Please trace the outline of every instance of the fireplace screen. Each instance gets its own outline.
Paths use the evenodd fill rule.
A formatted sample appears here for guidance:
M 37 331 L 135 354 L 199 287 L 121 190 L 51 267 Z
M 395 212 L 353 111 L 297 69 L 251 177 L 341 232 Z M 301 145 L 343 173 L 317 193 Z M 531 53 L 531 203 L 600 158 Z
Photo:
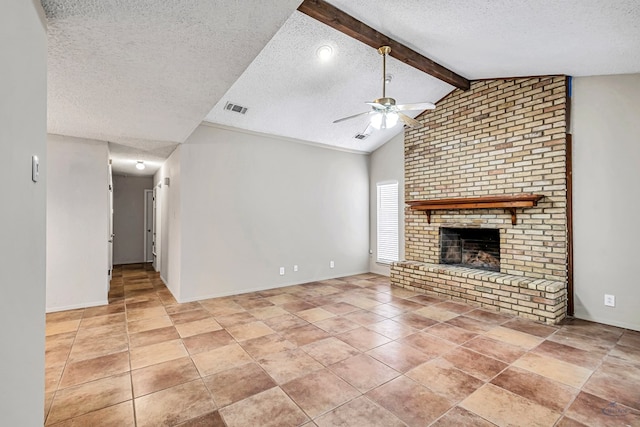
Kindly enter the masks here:
M 498 229 L 470 228 L 440 228 L 441 257 L 441 264 L 457 265 L 472 268 L 494 271 L 500 271 L 500 238 Z

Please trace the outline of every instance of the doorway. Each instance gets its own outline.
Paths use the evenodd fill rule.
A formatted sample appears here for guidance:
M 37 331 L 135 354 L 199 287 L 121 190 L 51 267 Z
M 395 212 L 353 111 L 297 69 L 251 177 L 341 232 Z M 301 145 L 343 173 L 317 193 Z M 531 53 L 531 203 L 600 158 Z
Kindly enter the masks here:
M 144 258 L 145 262 L 153 262 L 154 260 L 155 213 L 154 190 L 144 190 L 144 201 L 145 199 L 144 208 Z

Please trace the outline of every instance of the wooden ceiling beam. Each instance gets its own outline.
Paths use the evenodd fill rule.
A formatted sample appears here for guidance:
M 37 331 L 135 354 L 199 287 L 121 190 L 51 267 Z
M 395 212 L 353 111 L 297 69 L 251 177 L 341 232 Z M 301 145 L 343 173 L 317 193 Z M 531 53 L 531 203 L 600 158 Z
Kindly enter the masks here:
M 376 49 L 382 46 L 391 46 L 390 56 L 453 86 L 466 91 L 470 88 L 470 81 L 430 59 L 379 32 L 323 0 L 304 0 L 298 8 L 299 11 L 351 37 Z

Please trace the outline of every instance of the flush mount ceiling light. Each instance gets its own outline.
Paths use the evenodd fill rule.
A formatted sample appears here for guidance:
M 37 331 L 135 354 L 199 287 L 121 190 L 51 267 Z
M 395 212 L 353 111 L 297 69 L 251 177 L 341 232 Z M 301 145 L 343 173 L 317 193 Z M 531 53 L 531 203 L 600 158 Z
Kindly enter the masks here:
M 323 61 L 325 61 L 331 58 L 333 54 L 333 49 L 331 46 L 327 45 L 322 45 L 316 50 L 316 54 L 319 59 Z
M 139 170 L 144 170 L 146 166 L 145 165 L 143 161 L 137 161 L 135 168 Z

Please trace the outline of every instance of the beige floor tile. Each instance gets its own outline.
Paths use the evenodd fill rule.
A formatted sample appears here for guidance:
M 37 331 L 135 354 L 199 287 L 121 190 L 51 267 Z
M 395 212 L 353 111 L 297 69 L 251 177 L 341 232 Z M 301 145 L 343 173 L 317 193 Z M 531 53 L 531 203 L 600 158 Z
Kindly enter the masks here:
M 45 335 L 48 337 L 53 335 L 71 332 L 75 332 L 79 327 L 81 320 L 77 319 L 75 320 L 70 320 L 54 322 L 49 322 L 46 324 Z
M 408 345 L 393 341 L 378 347 L 367 352 L 367 354 L 373 357 L 400 372 L 405 372 L 431 359 L 432 357 Z
M 367 328 L 391 339 L 396 340 L 418 332 L 418 330 L 409 326 L 403 324 L 390 319 L 386 319 L 384 320 L 367 326 Z
M 129 343 L 131 348 L 144 346 L 172 340 L 179 339 L 180 337 L 176 329 L 172 326 L 171 326 L 135 333 L 129 335 Z
M 285 383 L 309 373 L 323 368 L 323 365 L 307 354 L 299 348 L 271 354 L 262 357 L 258 361 L 259 363 L 266 372 L 279 384 Z
M 329 318 L 321 321 L 315 322 L 314 325 L 327 332 L 334 335 L 349 331 L 361 327 L 358 323 L 340 316 Z
M 250 354 L 254 359 L 258 359 L 272 353 L 276 353 L 292 349 L 297 347 L 296 345 L 278 334 L 271 334 L 241 342 L 240 344 L 248 354 Z
M 76 427 L 95 426 L 134 427 L 135 423 L 133 407 L 133 400 L 124 402 L 88 413 L 54 425 L 57 427 Z
M 451 403 L 446 399 L 438 395 L 426 388 L 404 376 L 401 376 L 367 393 L 367 397 L 388 410 L 400 419 L 409 425 L 416 426 L 428 425 L 437 419 L 442 415 L 449 410 Z
M 339 377 L 327 370 L 323 369 L 304 376 L 282 385 L 282 389 L 286 392 L 309 417 L 314 418 L 337 407 L 338 406 L 356 397 L 360 396 L 360 392 L 351 386 Z
M 556 427 L 633 425 L 640 416 L 637 389 L 640 378 L 640 332 L 568 318 L 559 326 L 546 325 L 391 286 L 387 277 L 365 274 L 178 305 L 153 268 L 142 265 L 115 266 L 108 306 L 47 314 L 44 413 L 59 425 L 132 425 L 136 408 L 139 424 L 221 427 L 234 424 L 326 426 L 330 425 L 389 426 L 409 424 L 443 426 L 531 425 L 530 418 L 545 425 L 557 418 Z M 310 322 L 294 315 L 302 311 Z M 309 421 L 302 408 L 315 418 Z
M 130 370 L 129 363 L 129 353 L 126 351 L 89 359 L 67 364 L 58 387 L 61 389 L 102 378 L 126 372 Z
M 315 341 L 300 348 L 324 365 L 327 366 L 361 353 L 356 349 L 344 342 L 334 337 L 330 337 L 323 340 Z
M 227 427 L 218 411 L 214 411 L 197 417 L 183 423 L 177 425 L 176 427 Z
M 132 399 L 130 373 L 126 373 L 98 380 L 61 390 L 56 393 L 46 423 L 48 425 L 75 417 Z
M 197 379 L 200 377 L 199 374 L 192 361 L 188 356 L 182 358 L 152 365 L 131 371 L 131 375 L 134 397 L 138 397 Z
M 511 363 L 516 360 L 524 354 L 527 351 L 521 347 L 518 347 L 514 345 L 482 336 L 479 336 L 463 344 L 464 347 L 506 363 Z
M 296 312 L 297 316 L 311 323 L 316 322 L 330 318 L 336 316 L 334 313 L 328 311 L 318 307 L 313 308 Z
M 443 323 L 439 323 L 431 327 L 424 329 L 423 332 L 430 334 L 446 340 L 456 344 L 462 344 L 472 339 L 478 335 L 478 334 L 469 331 L 464 329 Z
M 208 390 L 200 379 L 194 381 L 182 384 L 150 394 L 135 399 L 136 420 L 138 427 L 154 427 L 166 425 L 174 425 L 208 413 L 216 409 L 215 404 Z M 167 408 L 172 408 L 168 412 Z
M 446 360 L 452 364 L 457 368 L 483 381 L 488 381 L 507 367 L 508 365 L 498 360 L 467 349 L 462 347 L 459 347 L 441 356 Z
M 499 326 L 485 333 L 484 336 L 529 350 L 532 349 L 542 343 L 543 339 L 539 337 L 522 332 L 500 326 Z
M 329 369 L 360 391 L 364 393 L 390 380 L 399 376 L 399 372 L 379 361 L 365 354 L 362 354 L 342 361 L 330 366 Z
M 588 380 L 583 389 L 583 390 L 602 398 L 621 403 L 640 411 L 640 393 L 638 392 L 640 381 L 640 365 L 618 359 L 617 357 L 607 357 L 600 366 Z
M 398 343 L 408 345 L 431 357 L 436 357 L 446 353 L 456 347 L 456 345 L 450 342 L 423 332 L 419 332 L 398 340 L 397 341 Z
M 267 427 L 296 426 L 302 424 L 309 419 L 292 400 L 278 387 L 277 386 L 223 408 L 219 411 L 228 427 L 237 427 L 256 426 Z
M 526 425 L 532 427 L 552 427 L 560 417 L 561 413 L 552 410 L 491 384 L 487 384 L 476 391 L 463 401 L 460 406 L 500 426 L 519 426 Z
M 126 321 L 126 316 L 124 312 L 120 313 L 110 314 L 105 315 L 90 317 L 86 317 L 81 320 L 80 327 L 86 329 L 99 327 L 112 325 L 117 324 L 124 324 Z
M 581 367 L 553 358 L 530 353 L 529 352 L 513 363 L 513 366 L 527 370 L 575 388 L 581 388 L 594 371 Z
M 55 391 L 57 388 L 64 370 L 65 364 L 59 364 L 57 365 L 47 365 L 45 368 L 45 387 L 44 391 L 47 392 Z
M 495 427 L 496 425 L 475 414 L 460 407 L 454 407 L 448 412 L 429 427 Z
M 640 411 L 625 406 L 617 402 L 603 399 L 586 392 L 581 392 L 566 412 L 566 416 L 589 427 L 623 427 L 631 426 L 635 427 L 640 426 Z
M 344 317 L 357 323 L 362 326 L 366 326 L 385 320 L 385 317 L 372 312 L 367 310 L 359 310 L 354 312 L 349 313 L 343 316 Z
M 211 350 L 231 344 L 235 343 L 234 339 L 226 330 L 222 329 L 217 331 L 209 332 L 188 337 L 183 339 L 183 343 L 188 351 L 191 355 Z
M 283 315 L 289 314 L 290 313 L 280 307 L 276 306 L 269 306 L 267 307 L 258 308 L 248 311 L 256 318 L 262 320 L 271 318 Z
M 336 336 L 338 338 L 355 348 L 361 351 L 366 351 L 387 343 L 392 340 L 378 333 L 364 327 L 360 327 Z
M 407 425 L 386 409 L 373 402 L 366 397 L 361 396 L 314 420 L 315 424 L 320 427 L 333 427 L 337 426 L 352 427 L 360 427 L 364 426 L 371 427 L 404 427 Z
M 432 306 L 427 306 L 414 311 L 415 314 L 418 314 L 433 320 L 444 322 L 460 315 L 457 313 L 443 309 L 439 308 L 433 304 Z
M 192 310 L 182 311 L 175 313 L 170 313 L 169 316 L 175 325 L 192 322 L 199 320 L 210 318 L 213 316 L 207 311 L 200 307 L 199 307 Z M 175 308 L 172 310 L 175 311 Z
M 126 310 L 127 320 L 130 322 L 145 319 L 163 316 L 166 316 L 167 314 L 164 306 L 157 306 L 153 307 L 128 310 Z
M 173 326 L 173 325 L 169 316 L 160 316 L 158 317 L 128 322 L 127 327 L 130 334 L 142 332 L 160 328 L 169 327 Z
M 204 352 L 192 355 L 192 359 L 202 377 L 214 374 L 237 366 L 252 362 L 252 359 L 246 351 L 236 343 L 220 347 Z
M 237 325 L 227 328 L 227 331 L 238 341 L 244 341 L 275 333 L 274 331 L 261 321 L 253 322 Z
M 566 408 L 574 399 L 579 390 L 547 378 L 516 367 L 511 367 L 504 371 L 491 381 L 491 383 L 511 392 L 519 395 L 548 408 L 562 413 Z
M 206 318 L 186 323 L 176 324 L 175 327 L 180 337 L 184 338 L 200 334 L 207 332 L 217 331 L 222 329 L 218 322 L 211 317 Z
M 116 334 L 92 335 L 82 338 L 76 338 L 70 352 L 68 361 L 73 362 L 90 359 L 109 354 L 128 350 L 128 336 L 124 333 L 118 333 Z
M 452 404 L 456 403 L 465 398 L 484 384 L 484 382 L 456 368 L 449 362 L 440 358 L 422 364 L 407 372 L 406 376 L 425 386 L 437 394 L 449 400 Z
M 73 309 L 75 310 L 60 311 L 58 312 L 46 313 L 46 320 L 47 324 L 51 323 L 68 321 L 77 320 L 81 320 L 83 316 L 86 309 Z
M 189 355 L 181 341 L 182 340 L 172 340 L 146 346 L 134 348 L 130 350 L 131 366 L 132 369 L 139 369 L 151 365 L 164 362 L 171 360 L 180 358 Z
M 205 384 L 210 391 L 217 405 L 221 408 L 276 386 L 276 384 L 270 376 L 256 363 L 249 363 L 233 368 L 208 376 L 203 379 Z
M 280 331 L 281 335 L 298 346 L 303 346 L 310 343 L 324 339 L 329 338 L 330 334 L 312 324 L 306 324 L 308 325 L 291 328 Z

